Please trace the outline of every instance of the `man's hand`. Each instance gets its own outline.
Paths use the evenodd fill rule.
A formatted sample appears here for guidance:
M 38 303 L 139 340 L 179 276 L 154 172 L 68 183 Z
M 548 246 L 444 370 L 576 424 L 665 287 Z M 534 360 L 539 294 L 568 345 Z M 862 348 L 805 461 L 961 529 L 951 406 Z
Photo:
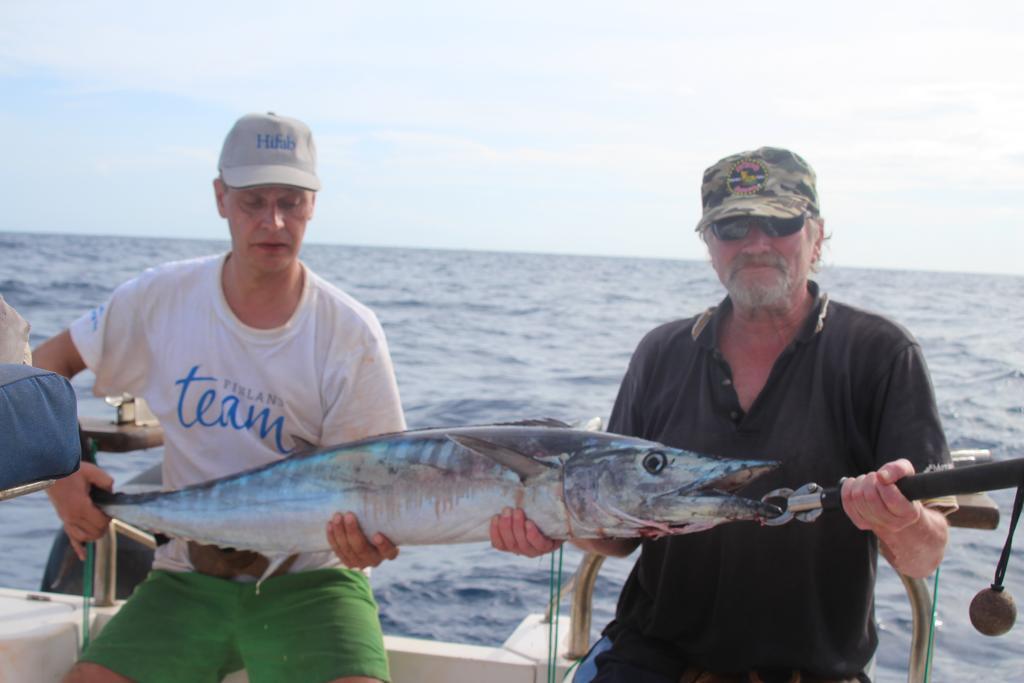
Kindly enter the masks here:
M 948 537 L 948 524 L 943 514 L 935 510 L 925 508 L 920 502 L 907 500 L 895 485 L 899 479 L 914 473 L 913 465 L 904 458 L 885 464 L 875 472 L 845 481 L 842 488 L 842 499 L 844 511 L 858 529 L 874 532 L 878 538 L 881 552 L 897 571 L 908 576 L 922 578 L 932 573 L 942 560 Z
M 846 480 L 842 488 L 842 500 L 844 509 L 851 520 L 858 529 L 879 533 L 898 532 L 918 522 L 924 509 L 920 502 L 907 500 L 895 485 L 896 481 L 915 472 L 913 466 L 907 459 L 900 459 L 884 465 L 877 471 Z
M 58 480 L 46 491 L 63 524 L 72 548 L 80 560 L 85 561 L 85 543 L 100 538 L 105 532 L 111 519 L 94 505 L 89 495 L 90 488 L 94 486 L 110 491 L 114 480 L 103 470 L 94 464 L 82 462 L 79 471 L 67 477 Z
M 490 534 L 492 545 L 495 549 L 529 557 L 537 557 L 550 552 L 561 546 L 563 542 L 553 540 L 545 536 L 533 522 L 527 519 L 523 510 L 518 508 L 514 510 L 506 507 L 501 514 L 492 517 L 490 528 Z
M 374 534 L 372 541 L 364 535 L 356 517 L 352 512 L 336 513 L 327 525 L 327 539 L 332 549 L 344 565 L 353 569 L 361 569 L 378 566 L 385 560 L 393 560 L 399 555 L 399 549 L 381 533 Z

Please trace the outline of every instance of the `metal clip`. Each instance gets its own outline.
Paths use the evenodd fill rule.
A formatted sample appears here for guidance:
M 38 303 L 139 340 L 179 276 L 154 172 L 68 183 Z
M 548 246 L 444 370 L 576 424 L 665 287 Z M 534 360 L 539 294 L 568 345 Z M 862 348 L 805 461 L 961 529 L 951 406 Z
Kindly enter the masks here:
M 813 522 L 822 514 L 821 500 L 824 489 L 815 483 L 809 483 L 795 490 L 788 488 L 781 488 L 773 490 L 762 497 L 762 502 L 778 505 L 783 508 L 782 514 L 772 519 L 766 520 L 762 523 L 768 526 L 777 526 L 785 524 L 795 518 L 802 522 Z M 779 503 L 784 500 L 784 505 Z

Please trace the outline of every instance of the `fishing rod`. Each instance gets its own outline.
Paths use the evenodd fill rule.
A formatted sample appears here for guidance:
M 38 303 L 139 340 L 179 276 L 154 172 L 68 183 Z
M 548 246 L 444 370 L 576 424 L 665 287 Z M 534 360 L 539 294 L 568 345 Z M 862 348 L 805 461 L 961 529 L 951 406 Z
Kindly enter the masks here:
M 1000 462 L 968 465 L 959 468 L 909 475 L 897 481 L 895 485 L 908 500 L 920 500 L 1014 488 L 1024 484 L 1024 457 Z M 763 522 L 770 527 L 785 524 L 794 519 L 805 522 L 812 522 L 825 510 L 842 508 L 841 481 L 838 486 L 827 488 L 811 482 L 795 490 L 786 488 L 776 489 L 762 496 L 762 501 L 779 506 L 782 511 L 781 515 Z
M 972 624 L 983 634 L 993 636 L 1002 635 L 1011 629 L 1018 613 L 1012 595 L 1004 590 L 1003 581 L 1010 554 L 1013 536 L 1024 507 L 1024 457 L 999 462 L 968 465 L 959 468 L 909 475 L 894 483 L 907 500 L 928 500 L 951 496 L 1016 488 L 1017 493 L 1013 508 L 1008 536 L 996 569 L 995 579 L 990 588 L 981 590 L 972 601 L 969 611 Z M 796 519 L 802 522 L 814 522 L 825 510 L 842 508 L 842 479 L 837 486 L 827 488 L 811 482 L 795 490 L 786 488 L 776 489 L 763 496 L 762 502 L 778 505 L 782 514 L 762 522 L 769 526 L 779 526 Z

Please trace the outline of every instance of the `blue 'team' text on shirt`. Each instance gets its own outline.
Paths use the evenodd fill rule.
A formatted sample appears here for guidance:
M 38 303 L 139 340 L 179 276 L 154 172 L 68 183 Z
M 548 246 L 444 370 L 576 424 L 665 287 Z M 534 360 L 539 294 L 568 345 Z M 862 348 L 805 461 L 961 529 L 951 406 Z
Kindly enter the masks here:
M 257 428 L 261 440 L 272 434 L 276 450 L 284 455 L 291 451 L 282 444 L 282 434 L 284 423 L 284 415 L 271 419 L 269 406 L 257 411 L 255 406 L 251 404 L 241 409 L 239 396 L 230 393 L 220 396 L 215 388 L 197 386 L 198 383 L 217 382 L 217 377 L 196 375 L 200 365 L 194 365 L 185 376 L 174 383 L 181 386 L 177 406 L 177 416 L 181 425 L 186 428 L 190 428 L 197 424 L 207 427 L 218 427 L 230 428 L 241 431 Z M 205 388 L 196 400 L 193 414 L 185 416 L 186 396 L 195 383 L 197 392 Z

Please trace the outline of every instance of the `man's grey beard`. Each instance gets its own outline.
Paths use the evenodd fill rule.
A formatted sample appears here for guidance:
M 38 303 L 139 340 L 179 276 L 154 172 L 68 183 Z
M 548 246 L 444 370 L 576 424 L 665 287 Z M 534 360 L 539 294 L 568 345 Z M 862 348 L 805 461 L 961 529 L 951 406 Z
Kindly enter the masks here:
M 725 286 L 734 304 L 741 308 L 760 310 L 784 310 L 789 306 L 793 285 L 792 277 L 783 258 L 770 256 L 743 257 L 739 256 L 733 263 Z M 745 265 L 766 265 L 775 268 L 777 272 L 774 282 L 770 284 L 755 283 L 749 284 L 742 282 L 738 275 Z

